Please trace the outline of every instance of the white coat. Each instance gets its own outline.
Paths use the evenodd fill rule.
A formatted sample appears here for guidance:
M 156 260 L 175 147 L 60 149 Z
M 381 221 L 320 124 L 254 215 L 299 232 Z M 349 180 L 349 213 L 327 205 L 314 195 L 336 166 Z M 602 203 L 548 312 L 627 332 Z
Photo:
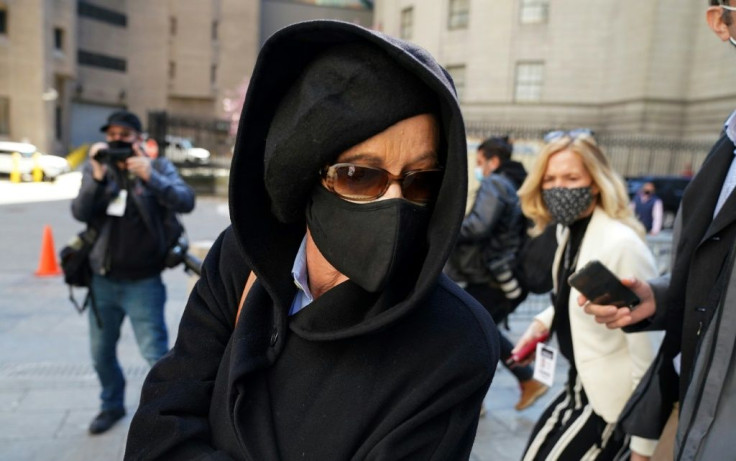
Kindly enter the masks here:
M 571 287 L 568 303 L 569 316 L 575 365 L 593 410 L 608 423 L 615 423 L 626 402 L 653 360 L 662 338 L 661 332 L 626 333 L 619 329 L 608 329 L 605 325 L 597 323 L 592 315 L 586 314 L 577 302 L 579 292 Z M 611 217 L 601 207 L 596 207 L 587 228 L 578 252 L 577 269 L 581 268 L 590 260 L 598 260 L 620 278 L 633 276 L 641 280 L 648 280 L 658 275 L 654 258 L 643 239 L 638 236 L 634 230 L 622 222 Z M 570 233 L 568 227 L 558 226 L 558 246 L 553 265 L 554 292 L 558 291 L 556 274 Z M 643 455 L 653 450 L 653 443 L 633 436 L 630 447 Z M 550 329 L 554 315 L 554 307 L 550 306 L 535 317 Z

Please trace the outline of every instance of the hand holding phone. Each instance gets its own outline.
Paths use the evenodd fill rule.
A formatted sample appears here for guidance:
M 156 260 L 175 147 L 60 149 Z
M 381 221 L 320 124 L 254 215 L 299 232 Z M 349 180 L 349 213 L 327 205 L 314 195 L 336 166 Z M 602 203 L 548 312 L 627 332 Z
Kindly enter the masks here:
M 628 307 L 632 309 L 640 303 L 639 297 L 630 289 L 622 284 L 618 277 L 614 274 L 599 261 L 593 260 L 588 263 L 582 268 L 570 276 L 568 280 L 569 284 L 580 292 L 593 304 L 606 305 L 613 305 L 619 307 Z

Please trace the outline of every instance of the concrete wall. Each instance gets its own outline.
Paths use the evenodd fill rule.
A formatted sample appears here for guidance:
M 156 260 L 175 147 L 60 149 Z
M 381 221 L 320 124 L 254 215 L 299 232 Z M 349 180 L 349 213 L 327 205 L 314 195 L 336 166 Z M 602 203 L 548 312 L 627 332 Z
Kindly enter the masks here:
M 38 144 L 38 148 L 45 148 L 48 126 L 44 123 L 38 123 L 47 119 L 47 114 L 42 96 L 46 88 L 46 74 L 44 68 L 44 45 L 46 41 L 44 26 L 44 0 L 5 1 L 7 9 L 7 35 L 0 37 L 0 95 L 10 98 L 10 134 L 2 138 L 17 141 L 26 140 Z
M 221 0 L 218 48 L 219 56 L 216 90 L 217 98 L 215 110 L 219 116 L 225 116 L 223 102 L 224 98 L 240 98 L 238 88 L 249 80 L 260 46 L 259 37 L 260 1 L 226 0 Z
M 333 19 L 356 23 L 368 27 L 373 24 L 373 12 L 366 10 L 301 4 L 284 0 L 260 0 L 261 4 L 260 25 L 260 40 L 261 44 L 276 31 L 290 24 L 306 20 L 321 19 Z
M 411 40 L 424 47 L 445 66 L 466 65 L 466 84 L 462 106 L 466 119 L 497 124 L 540 127 L 589 126 L 601 131 L 637 133 L 692 139 L 711 138 L 717 134 L 720 124 L 736 104 L 736 93 L 729 90 L 736 68 L 734 62 L 736 50 L 719 42 L 704 22 L 706 3 L 687 0 L 622 0 L 614 2 L 582 2 L 578 0 L 550 0 L 548 21 L 540 24 L 520 24 L 520 2 L 513 0 L 471 0 L 468 29 L 447 30 L 447 2 L 438 0 L 377 0 L 374 24 L 388 34 L 399 36 L 401 9 L 414 8 L 414 33 Z M 516 103 L 514 97 L 516 64 L 521 61 L 541 61 L 546 65 L 541 101 L 529 103 Z

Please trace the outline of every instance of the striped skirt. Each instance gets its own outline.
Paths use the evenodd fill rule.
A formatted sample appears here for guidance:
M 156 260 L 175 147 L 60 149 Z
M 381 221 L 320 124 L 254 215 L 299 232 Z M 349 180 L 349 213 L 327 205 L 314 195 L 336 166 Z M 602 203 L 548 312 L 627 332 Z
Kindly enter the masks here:
M 535 425 L 526 448 L 522 461 L 574 461 L 611 461 L 621 459 L 628 459 L 628 449 L 629 437 L 620 435 L 615 429 L 616 425 L 607 423 L 593 411 L 575 369 L 571 367 L 568 379 L 564 389 L 545 410 Z

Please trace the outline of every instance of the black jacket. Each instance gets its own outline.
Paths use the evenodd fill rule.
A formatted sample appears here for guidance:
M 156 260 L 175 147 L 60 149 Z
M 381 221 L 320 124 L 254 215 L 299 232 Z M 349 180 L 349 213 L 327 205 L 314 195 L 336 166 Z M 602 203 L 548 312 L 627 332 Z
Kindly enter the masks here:
M 499 355 L 496 329 L 486 311 L 440 272 L 453 244 L 462 218 L 467 179 L 465 132 L 450 77 L 421 49 L 348 23 L 317 21 L 291 26 L 275 34 L 262 48 L 251 82 L 240 124 L 231 173 L 230 196 L 232 226 L 221 235 L 206 258 L 203 271 L 184 312 L 176 345 L 151 371 L 143 387 L 141 403 L 131 425 L 125 459 L 223 460 L 468 459 L 472 447 L 481 403 L 492 379 Z M 290 272 L 306 223 L 280 224 L 271 212 L 263 178 L 263 149 L 273 110 L 289 82 L 320 48 L 347 41 L 366 41 L 387 50 L 398 63 L 417 74 L 442 100 L 442 132 L 447 148 L 444 179 L 434 207 L 427 236 L 429 246 L 421 273 L 393 284 L 396 289 L 370 294 L 348 280 L 333 288 L 294 316 L 287 315 L 296 290 Z M 259 277 L 247 296 L 237 326 L 234 318 L 250 269 Z
M 165 158 L 158 158 L 152 161 L 151 178 L 146 182 L 109 168 L 103 181 L 96 181 L 92 175 L 92 167 L 89 162 L 85 164 L 79 193 L 71 205 L 73 216 L 99 232 L 90 256 L 90 265 L 95 273 L 120 279 L 133 280 L 156 275 L 164 269 L 164 259 L 166 252 L 182 231 L 175 214 L 189 212 L 194 208 L 195 198 L 193 190 L 182 180 L 173 164 Z M 107 215 L 107 206 L 122 190 L 127 190 L 127 198 L 124 216 L 119 217 Z
M 656 299 L 657 310 L 654 317 L 627 328 L 628 332 L 646 329 L 666 329 L 666 334 L 657 357 L 633 395 L 622 415 L 624 426 L 630 433 L 650 437 L 658 436 L 675 401 L 683 402 L 687 393 L 690 398 L 697 398 L 699 391 L 688 393 L 694 365 L 699 353 L 702 338 L 724 298 L 732 268 L 728 263 L 736 241 L 736 195 L 732 194 L 714 220 L 713 212 L 730 164 L 733 159 L 734 145 L 726 136 L 722 136 L 712 149 L 698 173 L 685 190 L 676 222 L 673 240 L 673 262 L 671 274 L 650 282 Z M 673 366 L 673 359 L 681 353 L 681 366 L 679 378 Z M 682 422 L 683 427 L 690 422 Z
M 447 265 L 446 272 L 453 280 L 471 283 L 487 283 L 495 280 L 492 269 L 502 272 L 506 267 L 512 268 L 516 267 L 518 253 L 523 243 L 526 230 L 526 221 L 521 211 L 519 200 L 514 185 L 506 176 L 494 173 L 482 180 L 472 207 L 462 223 L 457 245 Z
M 515 190 L 519 189 L 527 176 L 527 173 L 524 167 L 519 161 L 509 160 L 504 162 L 498 167 L 494 173 L 504 176 L 511 181 Z

